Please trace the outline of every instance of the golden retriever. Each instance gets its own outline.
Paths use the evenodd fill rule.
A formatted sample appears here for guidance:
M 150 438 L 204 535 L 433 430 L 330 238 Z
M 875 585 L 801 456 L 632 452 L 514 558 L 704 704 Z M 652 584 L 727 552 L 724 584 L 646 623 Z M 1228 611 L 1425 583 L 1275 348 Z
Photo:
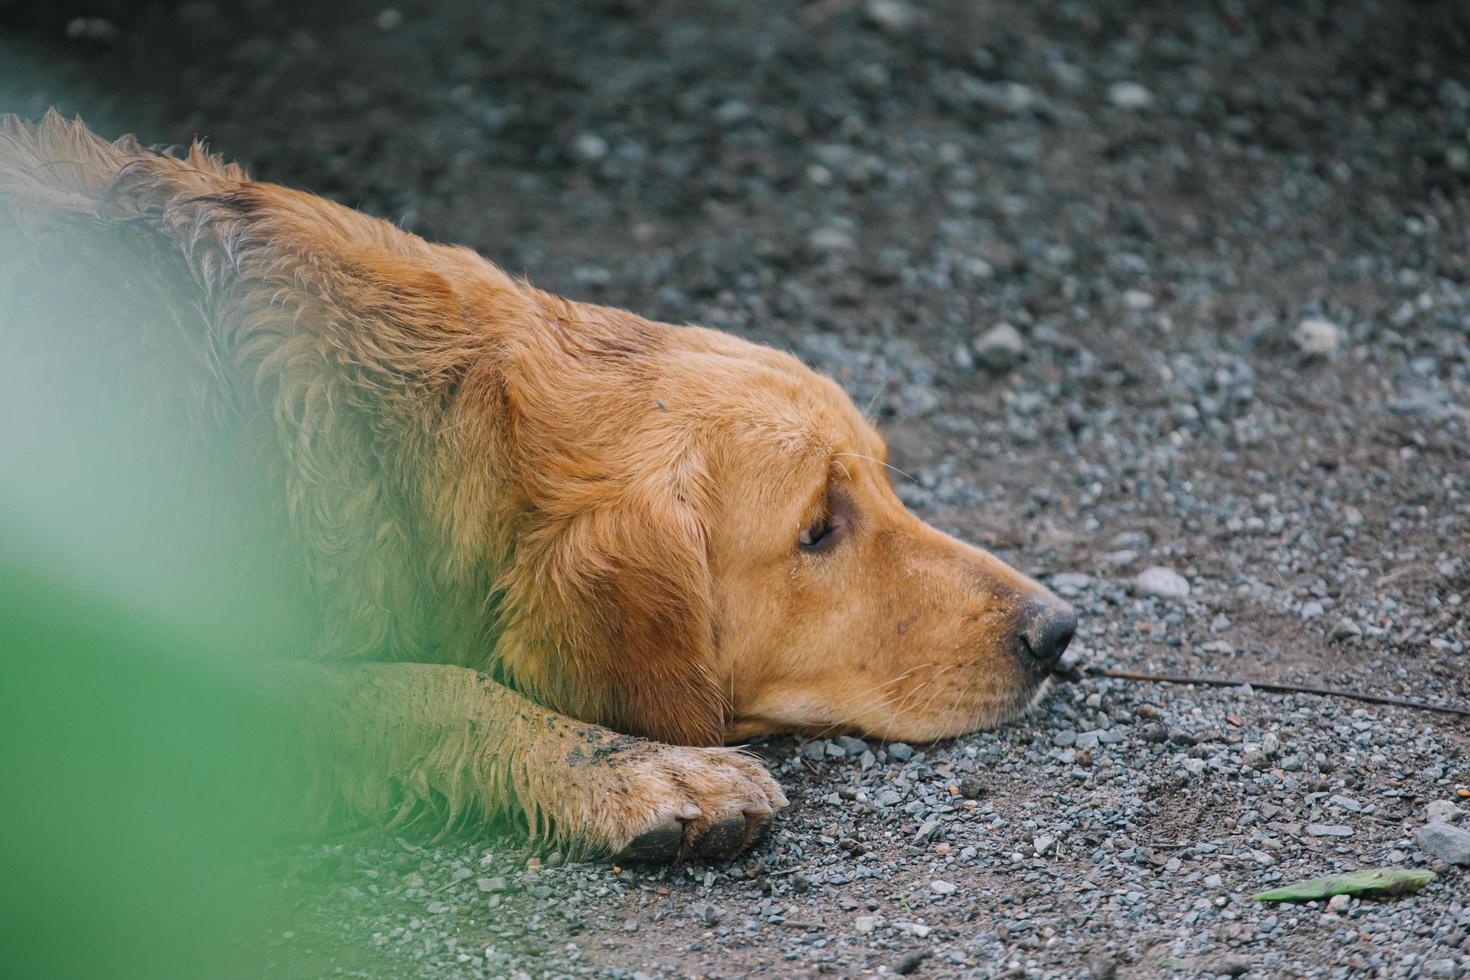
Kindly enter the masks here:
M 64 324 L 0 320 L 11 344 L 32 328 L 73 332 L 95 347 L 145 350 L 153 384 L 203 425 L 224 417 L 271 488 L 275 515 L 295 546 L 291 573 L 321 622 L 320 636 L 301 643 L 295 719 L 335 803 L 366 819 L 399 819 L 428 807 L 449 821 L 510 815 L 541 839 L 588 854 L 728 856 L 741 850 L 787 800 L 757 760 L 724 744 L 765 733 L 851 731 L 882 739 L 934 740 L 1012 719 L 1035 701 L 1076 626 L 1071 607 L 988 553 L 929 527 L 906 510 L 889 485 L 884 441 L 838 386 L 786 354 L 708 329 L 672 326 L 541 292 L 465 248 L 441 246 L 313 195 L 253 180 L 196 145 L 182 158 L 145 149 L 132 137 L 109 143 L 53 113 L 37 124 L 6 116 L 0 129 L 0 262 L 35 288 L 78 294 Z

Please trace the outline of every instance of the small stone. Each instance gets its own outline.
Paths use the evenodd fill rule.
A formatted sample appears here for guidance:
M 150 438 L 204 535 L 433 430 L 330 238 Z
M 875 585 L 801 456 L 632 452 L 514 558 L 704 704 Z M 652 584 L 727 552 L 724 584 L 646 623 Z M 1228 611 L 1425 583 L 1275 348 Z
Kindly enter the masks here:
M 1190 594 L 1190 585 L 1184 577 L 1175 571 L 1166 567 L 1154 566 L 1141 572 L 1134 578 L 1134 588 L 1138 593 L 1168 599 L 1182 599 Z
M 1185 757 L 1181 762 L 1182 766 L 1189 775 L 1196 776 L 1202 774 L 1207 766 L 1206 760 L 1190 757 Z
M 1052 738 L 1052 744 L 1057 747 L 1062 748 L 1074 746 L 1077 742 L 1078 734 L 1074 730 L 1068 729 L 1063 729 L 1055 734 Z
M 913 757 L 914 751 L 912 747 L 906 743 L 902 742 L 895 742 L 887 745 L 887 751 L 890 758 L 895 759 L 900 762 L 907 762 Z
M 908 975 L 914 973 L 928 955 L 927 951 L 920 951 L 907 952 L 894 966 L 894 972 L 900 975 Z
M 939 879 L 931 880 L 930 886 L 931 891 L 938 895 L 949 895 L 954 893 L 957 889 L 953 883 Z
M 802 754 L 805 759 L 814 762 L 820 762 L 826 758 L 826 749 L 827 743 L 822 740 L 814 740 L 806 744 L 802 749 Z
M 820 253 L 830 253 L 850 251 L 856 249 L 857 245 L 856 241 L 852 235 L 842 229 L 833 227 L 815 229 L 808 237 L 808 243 L 813 251 Z
M 507 891 L 507 880 L 503 877 L 484 877 L 476 879 L 476 884 L 479 891 L 483 893 L 501 893 Z
M 733 126 L 748 120 L 754 115 L 754 111 L 749 104 L 738 100 L 728 100 L 715 109 L 713 115 L 716 121 L 725 126 Z
M 902 0 L 868 0 L 863 7 L 864 16 L 870 23 L 886 32 L 895 34 L 904 32 L 914 26 L 918 19 L 918 13 L 914 6 Z
M 889 807 L 897 805 L 902 801 L 902 797 L 897 791 L 890 789 L 886 789 L 879 792 L 874 800 L 875 804 L 881 807 Z
M 1434 823 L 1453 824 L 1458 822 L 1464 815 L 1463 811 L 1453 802 L 1448 800 L 1440 800 L 1429 803 L 1426 808 L 1427 823 Z
M 1091 576 L 1080 573 L 1061 573 L 1051 577 L 1049 584 L 1054 591 L 1061 595 L 1068 596 L 1075 596 L 1088 588 L 1092 581 Z
M 584 132 L 575 137 L 572 142 L 572 150 L 577 157 L 585 161 L 592 162 L 598 161 L 606 157 L 609 149 L 606 140 L 594 133 Z
M 1292 337 L 1299 350 L 1306 355 L 1323 357 L 1333 354 L 1341 345 L 1343 338 L 1343 330 L 1336 324 L 1323 318 L 1308 318 L 1302 320 L 1293 332 Z
M 1244 956 L 1232 953 L 1213 963 L 1206 966 L 1206 971 L 1231 976 L 1240 976 L 1250 971 L 1251 967 L 1250 960 Z
M 1018 330 L 1008 322 L 999 322 L 974 340 L 972 345 L 981 364 L 995 372 L 1003 372 L 1013 368 L 1025 352 L 1025 342 Z
M 1470 865 L 1470 832 L 1446 823 L 1431 823 L 1419 829 L 1416 840 L 1420 848 L 1432 858 L 1445 864 Z
M 1130 81 L 1118 81 L 1109 86 L 1108 93 L 1108 99 L 1115 107 L 1131 110 L 1140 110 L 1145 109 L 1152 105 L 1154 97 L 1150 90 L 1141 84 Z
M 71 40 L 82 40 L 106 43 L 111 43 L 120 37 L 121 32 L 117 25 L 105 18 L 93 17 L 75 17 L 68 22 L 65 32 L 67 38 Z
M 1351 895 L 1343 894 L 1339 894 L 1331 897 L 1327 903 L 1330 910 L 1336 913 L 1341 914 L 1350 908 L 1352 901 Z
M 1324 604 L 1318 600 L 1311 600 L 1303 604 L 1300 613 L 1302 619 L 1307 620 L 1318 618 L 1324 613 L 1325 609 Z
M 1353 828 L 1343 825 L 1337 825 L 1310 823 L 1305 826 L 1306 833 L 1313 837 L 1336 837 L 1340 838 L 1353 836 Z
M 1360 627 L 1350 619 L 1342 618 L 1337 621 L 1330 633 L 1331 640 L 1341 641 L 1361 637 L 1362 631 Z
M 1207 888 L 1217 889 L 1223 887 L 1223 877 L 1218 874 L 1211 874 L 1203 877 L 1202 884 Z
M 1127 289 L 1122 295 L 1123 305 L 1129 309 L 1141 312 L 1152 308 L 1155 304 L 1155 299 L 1153 295 L 1144 291 L 1135 289 Z
M 874 932 L 877 926 L 879 920 L 874 916 L 857 916 L 854 921 L 854 931 L 860 934 L 870 934 Z
M 848 735 L 837 736 L 835 742 L 844 749 L 847 755 L 854 757 L 859 757 L 864 753 L 868 751 L 866 742 L 864 740 Z

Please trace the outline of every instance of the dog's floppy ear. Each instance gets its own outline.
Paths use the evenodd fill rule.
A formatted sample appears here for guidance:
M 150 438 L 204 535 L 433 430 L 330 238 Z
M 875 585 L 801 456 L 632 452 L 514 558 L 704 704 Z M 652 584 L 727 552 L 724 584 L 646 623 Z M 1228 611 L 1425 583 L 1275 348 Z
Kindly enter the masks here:
M 598 722 L 620 731 L 678 744 L 721 743 L 730 708 L 713 670 L 715 624 L 706 549 L 707 529 L 693 507 L 670 488 L 631 487 L 590 506 L 572 505 L 562 515 L 540 513 L 545 522 L 522 535 L 511 570 L 503 579 L 502 634 L 496 650 L 507 680 L 539 700 L 579 719 Z

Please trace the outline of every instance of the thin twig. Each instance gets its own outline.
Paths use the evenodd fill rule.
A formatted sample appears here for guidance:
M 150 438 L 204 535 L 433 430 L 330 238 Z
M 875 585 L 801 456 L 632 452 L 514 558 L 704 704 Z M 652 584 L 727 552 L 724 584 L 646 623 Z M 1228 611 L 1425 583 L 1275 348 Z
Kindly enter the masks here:
M 1102 676 L 1119 679 L 1161 683 L 1232 687 L 1248 685 L 1257 689 L 1287 693 L 1299 693 L 1342 698 L 1371 703 L 1405 707 L 1434 712 L 1470 717 L 1470 709 L 1391 696 L 1333 688 L 1296 685 L 1265 681 L 1211 678 L 1191 676 L 1154 674 L 1105 668 L 1094 668 L 1089 672 Z

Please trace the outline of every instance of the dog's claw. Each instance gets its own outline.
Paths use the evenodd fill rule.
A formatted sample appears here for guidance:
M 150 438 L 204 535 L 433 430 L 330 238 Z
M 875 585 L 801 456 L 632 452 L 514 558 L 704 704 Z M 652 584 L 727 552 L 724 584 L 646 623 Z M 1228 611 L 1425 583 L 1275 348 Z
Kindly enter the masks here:
M 633 863 L 649 862 L 654 863 L 666 863 L 679 857 L 683 848 L 684 826 L 678 822 L 657 827 L 638 836 L 621 852 L 615 856 L 615 860 Z
M 747 823 L 743 816 L 723 820 L 711 826 L 698 841 L 695 847 L 696 853 L 703 857 L 723 860 L 732 858 L 745 846 L 747 834 Z

